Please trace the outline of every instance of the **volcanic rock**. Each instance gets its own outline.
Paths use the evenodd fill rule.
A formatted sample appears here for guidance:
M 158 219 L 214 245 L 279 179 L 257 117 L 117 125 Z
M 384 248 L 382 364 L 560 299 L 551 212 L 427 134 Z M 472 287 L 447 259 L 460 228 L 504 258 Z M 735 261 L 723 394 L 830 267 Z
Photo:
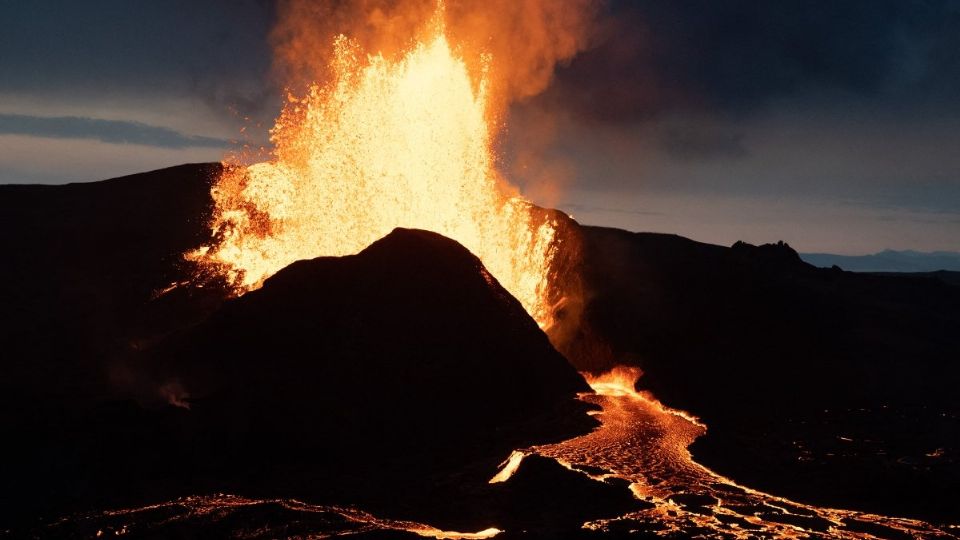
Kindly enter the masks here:
M 679 236 L 580 226 L 573 229 L 581 249 L 579 269 L 582 305 L 576 333 L 558 347 L 579 370 L 601 371 L 619 364 L 637 365 L 645 372 L 639 383 L 667 405 L 692 412 L 710 427 L 692 447 L 696 459 L 748 486 L 818 504 L 936 520 L 957 519 L 956 508 L 949 505 L 960 482 L 960 467 L 955 459 L 924 459 L 925 467 L 910 467 L 887 456 L 912 454 L 920 457 L 945 444 L 948 456 L 960 451 L 960 395 L 955 391 L 960 379 L 960 289 L 942 275 L 876 275 L 817 268 L 803 262 L 792 248 L 781 242 L 756 247 L 740 241 L 729 248 L 697 242 Z M 838 433 L 859 441 L 836 450 Z M 816 459 L 803 459 L 811 449 Z
M 174 294 L 152 303 L 158 291 L 190 276 L 195 270 L 183 261 L 183 253 L 209 240 L 209 228 L 205 225 L 211 208 L 210 185 L 221 169 L 219 164 L 190 164 L 98 182 L 61 185 L 0 185 L 0 330 L 0 349 L 6 375 L 0 382 L 0 395 L 16 404 L 28 400 L 101 397 L 114 391 L 112 359 L 141 345 L 142 340 L 151 339 L 203 317 L 221 301 L 224 293 L 210 288 Z
M 194 410 L 226 415 L 222 421 L 242 428 L 231 434 L 245 439 L 244 445 L 273 445 L 295 434 L 297 453 L 334 460 L 337 467 L 361 467 L 369 471 L 381 463 L 394 467 L 408 456 L 449 460 L 483 446 L 496 449 L 492 457 L 499 458 L 522 440 L 545 436 L 552 439 L 564 432 L 541 422 L 561 412 L 570 414 L 583 408 L 573 400 L 577 392 L 590 391 L 583 380 L 555 350 L 518 301 L 508 294 L 475 256 L 454 241 L 427 231 L 398 229 L 355 256 L 297 261 L 266 281 L 262 288 L 228 302 L 206 322 L 170 340 L 150 353 L 156 372 L 158 391 L 176 387 Z
M 525 457 L 516 472 L 507 482 L 498 485 L 492 492 L 489 501 L 483 506 L 495 516 L 494 521 L 508 532 L 535 531 L 539 537 L 571 537 L 585 522 L 600 519 L 613 519 L 628 513 L 648 508 L 653 505 L 635 498 L 627 485 L 614 485 L 592 479 L 563 467 L 553 460 L 534 455 Z
M 194 493 L 227 492 L 258 496 L 300 497 L 317 502 L 361 504 L 365 510 L 434 523 L 454 522 L 479 530 L 488 526 L 444 512 L 449 501 L 461 501 L 463 488 L 483 484 L 496 472 L 497 463 L 514 448 L 566 438 L 589 430 L 594 424 L 575 395 L 590 389 L 552 345 L 516 299 L 507 293 L 474 255 L 454 241 L 426 231 L 397 229 L 356 256 L 298 261 L 267 280 L 262 288 L 225 303 L 210 318 L 128 358 L 123 369 L 139 388 L 153 388 L 152 407 L 109 399 L 82 409 L 47 403 L 44 410 L 19 415 L 16 438 L 28 443 L 11 475 L 16 507 L 38 503 L 49 516 L 70 509 L 91 509 L 151 502 Z
M 809 502 L 956 521 L 955 493 L 960 481 L 957 383 L 960 379 L 960 301 L 959 274 L 872 275 L 806 266 L 787 245 L 722 247 L 675 236 L 582 226 L 555 211 L 542 216 L 559 222 L 558 316 L 550 337 L 577 369 L 598 371 L 623 363 L 643 367 L 641 383 L 669 406 L 686 409 L 703 419 L 710 429 L 693 447 L 696 458 L 743 484 Z M 187 165 L 101 182 L 63 186 L 0 186 L 0 349 L 5 377 L 0 378 L 0 419 L 12 443 L 2 474 L 11 481 L 0 502 L 10 515 L 39 501 L 68 500 L 93 507 L 97 501 L 77 495 L 97 477 L 144 467 L 144 454 L 125 450 L 153 445 L 148 481 L 129 483 L 167 493 L 183 488 L 183 465 L 208 452 L 223 433 L 239 433 L 269 415 L 255 415 L 257 394 L 237 390 L 255 369 L 249 360 L 237 361 L 237 372 L 218 380 L 227 360 L 197 358 L 191 367 L 159 352 L 195 353 L 221 322 L 188 332 L 222 305 L 229 291 L 219 286 L 181 287 L 158 297 L 156 293 L 195 274 L 180 255 L 209 241 L 210 180 L 221 170 L 217 164 Z M 261 401 L 274 408 L 294 403 L 310 390 L 360 402 L 306 360 L 292 360 L 261 350 L 263 365 L 277 364 L 277 375 L 258 374 Z M 140 404 L 161 388 L 165 399 L 185 398 L 192 408 L 144 409 Z M 279 373 L 301 373 L 287 401 L 274 399 Z M 214 485 L 235 464 L 225 463 L 220 472 L 196 474 L 197 486 Z M 430 404 L 440 426 L 451 426 L 457 412 Z M 311 328 L 315 349 L 324 352 L 331 335 Z M 484 394 L 494 408 L 499 384 L 512 384 L 508 372 Z M 460 380 L 474 396 L 487 381 L 468 387 L 477 375 L 469 371 Z M 490 463 L 479 460 L 471 475 L 490 475 Z M 408 312 L 397 308 L 387 328 L 404 322 Z M 131 487 L 129 495 L 153 502 L 149 491 Z M 398 388 L 355 389 L 358 393 L 399 392 Z M 838 433 L 856 441 L 836 451 Z M 229 410 L 234 404 L 254 411 L 249 418 Z M 291 464 L 288 475 L 305 483 L 303 472 Z M 487 447 L 499 462 L 510 451 Z M 253 471 L 241 480 L 252 484 L 263 474 Z M 241 346 L 227 342 L 223 347 L 235 353 Z M 276 442 L 264 436 L 261 447 Z M 906 455 L 914 465 L 897 462 Z

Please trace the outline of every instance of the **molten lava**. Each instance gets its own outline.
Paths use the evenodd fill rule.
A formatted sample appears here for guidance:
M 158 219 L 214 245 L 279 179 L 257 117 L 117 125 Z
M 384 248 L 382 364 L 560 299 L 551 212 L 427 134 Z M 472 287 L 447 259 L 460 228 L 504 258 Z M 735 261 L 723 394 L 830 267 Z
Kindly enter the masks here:
M 633 367 L 618 367 L 599 376 L 583 374 L 595 393 L 581 395 L 581 399 L 603 407 L 597 416 L 602 425 L 587 435 L 564 441 L 515 451 L 492 481 L 506 481 L 520 466 L 524 455 L 535 454 L 555 459 L 558 463 L 598 481 L 614 478 L 628 481 L 635 497 L 647 503 L 649 507 L 611 520 L 600 520 L 584 524 L 585 528 L 604 531 L 619 528 L 655 531 L 658 536 L 750 539 L 759 538 L 869 539 L 874 538 L 951 538 L 950 534 L 934 525 L 917 520 L 807 505 L 745 487 L 695 462 L 687 447 L 706 432 L 706 426 L 687 413 L 666 407 L 647 393 L 635 390 L 635 384 L 642 371 Z M 873 533 L 859 532 L 865 528 Z
M 495 123 L 488 111 L 485 72 L 475 84 L 463 59 L 452 49 L 446 35 L 441 6 L 430 25 L 429 39 L 417 43 L 397 60 L 366 54 L 345 35 L 335 39 L 330 83 L 312 86 L 305 98 L 290 98 L 270 135 L 275 148 L 271 160 L 249 166 L 228 165 L 212 190 L 216 206 L 212 226 L 216 242 L 187 255 L 226 277 L 241 292 L 258 288 L 267 277 L 298 259 L 354 254 L 397 227 L 428 229 L 453 238 L 472 251 L 543 328 L 550 323 L 547 294 L 550 267 L 555 248 L 555 224 L 532 218 L 528 201 L 512 195 L 496 171 L 492 146 Z

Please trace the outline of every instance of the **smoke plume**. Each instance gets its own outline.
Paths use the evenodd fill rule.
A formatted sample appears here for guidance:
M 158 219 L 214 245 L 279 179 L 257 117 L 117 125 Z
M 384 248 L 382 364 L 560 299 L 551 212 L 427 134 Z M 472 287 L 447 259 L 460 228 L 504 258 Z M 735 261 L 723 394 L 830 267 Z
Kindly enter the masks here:
M 499 111 L 511 102 L 538 94 L 550 85 L 556 65 L 568 60 L 587 47 L 602 0 L 447 0 L 442 7 L 449 38 L 460 50 L 475 76 L 486 68 L 494 110 Z M 370 0 L 317 2 L 308 0 L 283 0 L 279 7 L 277 24 L 272 33 L 276 70 L 283 83 L 295 93 L 314 83 L 321 83 L 327 79 L 333 38 L 344 33 L 372 54 L 380 53 L 389 58 L 405 51 L 420 37 L 427 23 L 437 12 L 438 0 Z M 482 59 L 486 54 L 493 58 L 486 66 Z

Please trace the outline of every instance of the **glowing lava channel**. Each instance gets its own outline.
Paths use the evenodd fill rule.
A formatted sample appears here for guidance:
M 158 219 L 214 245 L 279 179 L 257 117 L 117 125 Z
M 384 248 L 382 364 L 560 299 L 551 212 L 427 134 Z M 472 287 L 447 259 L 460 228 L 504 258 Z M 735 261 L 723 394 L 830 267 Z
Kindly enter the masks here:
M 706 433 L 706 426 L 687 413 L 666 407 L 646 393 L 635 390 L 635 382 L 642 372 L 635 368 L 617 368 L 600 376 L 584 375 L 595 393 L 581 395 L 582 400 L 601 406 L 600 426 L 590 434 L 558 443 L 514 451 L 491 482 L 505 482 L 518 470 L 525 455 L 536 454 L 554 459 L 561 465 L 599 482 L 611 477 L 627 480 L 635 497 L 649 503 L 652 507 L 613 519 L 586 523 L 583 528 L 608 531 L 611 527 L 651 531 L 663 536 L 738 538 L 823 538 L 862 539 L 894 537 L 933 538 L 957 538 L 952 533 L 922 521 L 807 505 L 747 488 L 696 463 L 687 448 L 696 438 Z M 865 529 L 883 532 L 866 533 Z
M 400 59 L 392 62 L 381 55 L 366 55 L 345 35 L 336 39 L 331 82 L 323 87 L 314 85 L 304 99 L 290 98 L 272 131 L 273 160 L 248 166 L 228 165 L 211 191 L 216 205 L 212 226 L 215 242 L 187 255 L 226 278 L 241 292 L 258 288 L 266 278 L 297 259 L 354 254 L 397 227 L 427 229 L 455 239 L 480 258 L 486 267 L 543 328 L 550 323 L 547 299 L 548 275 L 554 251 L 555 223 L 532 220 L 529 203 L 513 195 L 496 171 L 492 149 L 492 120 L 488 114 L 486 73 L 474 86 L 465 61 L 454 53 L 446 36 L 440 10 L 432 22 L 432 38 L 416 44 Z

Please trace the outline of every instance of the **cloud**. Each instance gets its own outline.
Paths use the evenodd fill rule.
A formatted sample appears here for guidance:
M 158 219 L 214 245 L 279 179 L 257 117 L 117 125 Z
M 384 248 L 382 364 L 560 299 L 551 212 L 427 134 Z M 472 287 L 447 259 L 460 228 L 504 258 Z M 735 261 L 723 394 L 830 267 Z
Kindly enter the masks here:
M 832 103 L 847 100 L 886 100 L 889 104 L 960 108 L 955 98 L 960 86 L 960 4 L 952 0 L 781 0 L 776 2 L 760 0 L 691 0 L 675 1 L 641 0 L 610 2 L 604 22 L 592 49 L 576 57 L 566 69 L 561 68 L 551 97 L 589 119 L 610 123 L 642 121 L 666 112 L 691 111 L 744 115 L 784 98 L 821 99 Z
M 266 37 L 274 21 L 273 2 L 268 0 L 147 0 L 132 2 L 125 0 L 99 0 L 95 5 L 85 2 L 0 2 L 0 19 L 6 23 L 0 37 L 3 60 L 0 64 L 0 94 L 36 96 L 50 102 L 110 102 L 135 97 L 144 101 L 194 97 L 207 104 L 212 111 L 224 115 L 271 117 L 278 102 L 270 75 L 271 54 Z
M 0 114 L 0 135 L 23 135 L 35 137 L 66 139 L 92 139 L 107 143 L 118 144 L 133 144 L 173 149 L 192 148 L 227 148 L 231 142 L 222 139 L 186 134 L 167 128 L 136 122 L 67 116 L 55 117 L 46 117 L 12 114 Z

